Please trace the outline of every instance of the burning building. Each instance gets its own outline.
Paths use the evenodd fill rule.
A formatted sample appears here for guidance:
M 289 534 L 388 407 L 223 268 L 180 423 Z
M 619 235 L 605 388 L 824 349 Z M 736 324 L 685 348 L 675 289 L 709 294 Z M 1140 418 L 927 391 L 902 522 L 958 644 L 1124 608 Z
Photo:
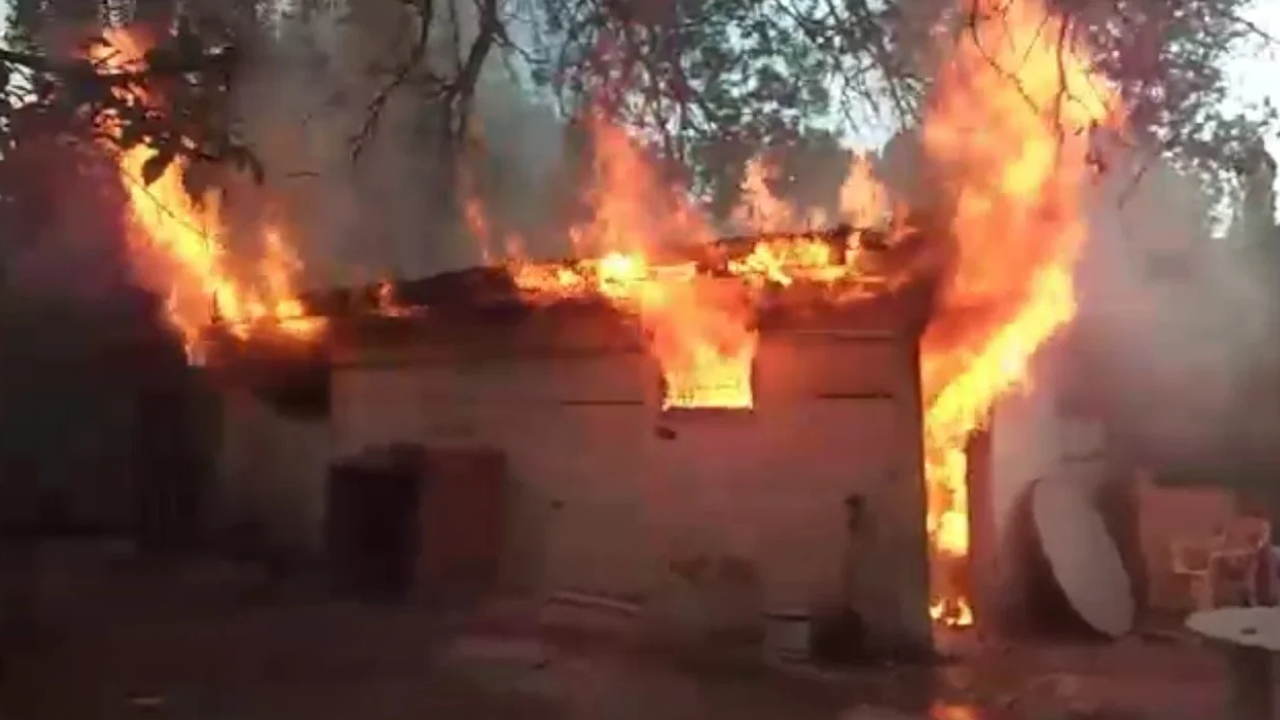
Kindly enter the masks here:
M 957 36 L 937 74 L 919 131 L 918 193 L 880 187 L 861 162 L 851 170 L 836 217 L 804 218 L 768 194 L 757 166 L 746 174 L 748 241 L 723 242 L 684 192 L 664 186 L 626 131 L 595 122 L 586 213 L 565 230 L 575 259 L 564 263 L 524 259 L 512 237 L 495 237 L 482 206 L 466 203 L 472 233 L 485 248 L 510 248 L 484 270 L 303 298 L 287 231 L 261 222 L 258 262 L 228 250 L 229 223 L 182 195 L 183 162 L 173 162 L 144 189 L 146 148 L 117 152 L 122 183 L 130 189 L 134 272 L 168 297 L 170 317 L 196 362 L 213 352 L 212 367 L 229 380 L 223 479 L 219 496 L 228 517 L 257 518 L 293 545 L 319 547 L 329 463 L 368 447 L 406 441 L 431 448 L 488 447 L 505 458 L 504 543 L 494 551 L 500 580 L 516 586 L 641 595 L 674 568 L 703 567 L 725 557 L 757 583 L 765 606 L 805 605 L 848 594 L 887 642 L 920 645 L 929 633 L 928 616 L 945 625 L 972 625 L 970 465 L 966 449 L 999 398 L 1024 385 L 1032 357 L 1076 315 L 1073 272 L 1086 236 L 1084 182 L 1096 168 L 1089 130 L 1116 117 L 1114 98 L 1066 31 L 1045 32 L 1056 20 L 1030 0 L 989 8 L 999 18 Z M 870 563 L 849 576 L 876 577 L 872 584 L 841 580 L 841 547 Z M 276 411 L 305 400 L 320 406 L 308 419 L 287 418 Z M 211 305 L 219 339 L 205 342 Z M 805 224 L 838 231 L 785 234 Z
M 546 593 L 565 590 L 652 602 L 687 564 L 733 562 L 753 578 L 741 591 L 758 594 L 755 610 L 853 604 L 884 645 L 928 647 L 930 635 L 918 348 L 931 297 L 927 283 L 841 305 L 797 301 L 795 291 L 780 293 L 754 313 L 752 350 L 739 380 L 732 371 L 673 373 L 654 357 L 645 327 L 607 301 L 569 298 L 534 305 L 506 272 L 479 270 L 397 285 L 395 312 L 377 304 L 378 292 L 365 291 L 365 312 L 350 312 L 351 297 L 327 299 L 346 314 L 330 317 L 323 373 L 314 377 L 312 391 L 328 398 L 313 417 L 292 419 L 276 410 L 291 407 L 274 380 L 249 377 L 228 395 L 222 498 L 229 517 L 260 515 L 297 545 L 319 548 L 325 508 L 325 477 L 331 461 L 392 443 L 421 444 L 429 453 L 484 449 L 503 457 L 503 501 L 451 525 L 460 536 L 501 526 L 503 542 L 493 548 L 498 583 L 510 589 Z M 732 293 L 740 281 L 701 274 L 711 292 Z M 262 360 L 223 359 L 224 367 L 262 368 Z M 841 570 L 855 545 L 854 579 Z M 853 506 L 863 526 L 850 528 Z M 467 545 L 465 537 L 439 539 Z

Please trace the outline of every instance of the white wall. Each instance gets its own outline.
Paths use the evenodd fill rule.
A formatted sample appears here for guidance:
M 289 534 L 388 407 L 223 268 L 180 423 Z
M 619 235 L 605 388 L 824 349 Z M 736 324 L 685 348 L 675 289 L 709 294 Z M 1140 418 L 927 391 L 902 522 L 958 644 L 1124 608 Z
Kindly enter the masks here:
M 225 526 L 246 521 L 261 523 L 269 532 L 269 541 L 290 549 L 318 552 L 322 546 L 321 530 L 323 521 L 327 475 L 331 445 L 329 424 L 324 420 L 298 420 L 285 417 L 244 389 L 231 389 L 223 393 L 222 449 L 218 471 L 218 486 L 214 501 L 214 525 Z
M 654 431 L 643 405 L 569 405 L 565 401 L 645 400 L 640 384 L 647 361 L 642 355 L 565 360 L 555 359 L 461 365 L 410 365 L 342 369 L 334 377 L 334 410 L 335 453 L 354 453 L 368 445 L 399 441 L 424 443 L 433 447 L 494 445 L 507 453 L 515 492 L 522 497 L 514 521 L 516 566 L 540 566 L 547 552 L 556 556 L 549 576 L 537 580 L 562 585 L 594 585 L 591 589 L 619 593 L 633 592 L 634 565 L 625 559 L 635 551 L 633 539 L 639 535 L 639 445 Z M 553 511 L 552 502 L 559 500 L 564 507 Z
M 762 577 L 765 604 L 795 606 L 838 595 L 841 561 L 847 541 L 843 500 L 853 491 L 866 495 L 874 529 L 863 563 L 873 581 L 861 600 L 877 624 L 926 638 L 923 512 L 916 382 L 908 344 L 893 341 L 832 343 L 829 339 L 765 338 L 758 357 L 756 414 L 749 418 L 693 416 L 659 419 L 657 368 L 641 353 L 567 357 L 523 357 L 516 360 L 419 363 L 341 368 L 334 377 L 334 443 L 338 453 L 355 452 L 367 444 L 401 440 L 437 445 L 491 445 L 506 452 L 517 500 L 511 518 L 507 573 L 540 590 L 573 589 L 627 596 L 651 596 L 663 583 L 669 561 L 686 554 L 729 555 L 751 560 Z M 676 439 L 660 439 L 655 431 L 660 423 L 676 432 Z M 819 393 L 862 396 L 818 399 Z
M 1072 483 L 1095 490 L 1108 478 L 1105 429 L 1100 421 L 1067 413 L 1062 410 L 1059 399 L 1064 390 L 1052 367 L 1053 354 L 1039 358 L 1031 387 L 1024 392 L 1012 394 L 998 402 L 993 411 L 991 430 L 991 499 L 995 526 L 994 565 L 1002 603 L 1016 599 L 1017 569 L 1012 566 L 1017 540 L 1010 536 L 1013 515 L 1021 499 L 1035 480 Z

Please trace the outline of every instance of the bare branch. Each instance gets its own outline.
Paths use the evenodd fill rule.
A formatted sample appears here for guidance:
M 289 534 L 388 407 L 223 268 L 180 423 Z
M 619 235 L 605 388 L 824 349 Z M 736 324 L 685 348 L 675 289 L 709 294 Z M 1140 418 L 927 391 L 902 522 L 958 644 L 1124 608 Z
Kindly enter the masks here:
M 360 129 L 351 141 L 351 155 L 353 160 L 358 160 L 375 134 L 382 115 L 393 93 L 405 83 L 414 69 L 420 65 L 428 50 L 434 16 L 434 0 L 419 0 L 419 23 L 417 35 L 407 57 L 397 65 L 391 77 L 375 94 L 368 104 L 363 122 Z

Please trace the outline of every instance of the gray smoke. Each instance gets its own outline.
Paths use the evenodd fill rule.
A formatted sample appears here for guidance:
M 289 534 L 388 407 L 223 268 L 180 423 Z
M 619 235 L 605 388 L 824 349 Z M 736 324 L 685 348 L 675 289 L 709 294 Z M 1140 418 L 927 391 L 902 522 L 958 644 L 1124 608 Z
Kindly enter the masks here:
M 1165 467 L 1226 469 L 1234 463 L 1243 463 L 1280 430 L 1280 403 L 1274 402 L 1276 350 L 1272 348 L 1275 324 L 1274 298 L 1280 277 L 1264 269 L 1266 240 L 1246 218 L 1270 211 L 1246 203 L 1237 210 L 1242 218 L 1225 237 L 1213 234 L 1209 200 L 1200 183 L 1157 158 L 1135 182 L 1132 168 L 1112 172 L 1097 190 L 1090 222 L 1090 239 L 1077 276 L 1082 305 L 1077 324 L 1084 367 L 1083 390 L 1111 409 L 1117 431 L 1140 456 Z
M 291 242 L 301 253 L 308 286 L 323 286 L 365 282 L 382 277 L 412 278 L 479 264 L 481 245 L 460 219 L 452 179 L 440 160 L 441 127 L 430 103 L 410 83 L 391 94 L 357 163 L 352 164 L 352 143 L 369 116 L 369 106 L 388 80 L 388 71 L 410 52 L 416 30 L 412 11 L 396 0 L 332 1 L 283 8 L 273 35 L 260 41 L 237 85 L 238 109 L 250 139 L 267 168 L 270 193 L 283 208 Z M 492 51 L 476 90 L 475 113 L 484 149 L 469 158 L 487 214 L 495 225 L 527 227 L 542 222 L 563 156 L 562 126 L 549 106 L 534 101 L 499 50 Z M 441 75 L 449 75 L 456 55 L 450 3 L 439 3 L 426 62 Z M 457 44 L 465 54 L 476 29 L 473 3 L 456 2 Z M 539 249 L 555 255 L 567 252 L 567 246 Z
M 1260 175 L 1251 181 L 1255 187 L 1235 209 L 1236 218 L 1227 233 L 1215 228 L 1209 195 L 1195 177 L 1178 171 L 1168 160 L 1134 153 L 1120 144 L 1101 148 L 1108 167 L 1091 193 L 1086 224 L 1088 235 L 1076 274 L 1079 312 L 1074 324 L 1038 356 L 1032 375 L 1032 398 L 1010 398 L 1001 404 L 1000 417 L 1037 413 L 1037 420 L 997 422 L 997 427 L 1038 426 L 1043 437 L 1019 431 L 1016 452 L 1029 457 L 1057 457 L 1066 441 L 1055 417 L 1077 413 L 1106 419 L 1118 452 L 1132 455 L 1135 463 L 1189 475 L 1236 472 L 1266 464 L 1259 460 L 1280 436 L 1280 344 L 1276 344 L 1280 280 L 1267 189 L 1274 178 Z M 916 133 L 904 131 L 888 142 L 877 168 L 878 176 L 917 210 L 927 211 L 940 185 L 926 172 Z

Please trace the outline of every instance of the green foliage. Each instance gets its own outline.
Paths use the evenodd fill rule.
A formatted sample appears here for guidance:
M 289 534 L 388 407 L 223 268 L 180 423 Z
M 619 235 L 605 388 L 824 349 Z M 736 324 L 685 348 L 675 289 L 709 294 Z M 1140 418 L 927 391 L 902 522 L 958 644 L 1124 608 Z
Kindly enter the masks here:
M 80 48 L 85 52 L 99 49 L 108 59 L 94 62 L 84 57 L 54 57 L 37 50 L 33 39 L 47 18 L 27 7 L 29 27 L 16 26 L 7 39 L 9 46 L 0 51 L 0 78 L 4 92 L 0 107 L 0 151 L 5 159 L 19 152 L 24 143 L 37 146 L 51 138 L 64 142 L 111 143 L 125 151 L 144 145 L 156 151 L 142 169 L 144 183 L 154 182 L 179 157 L 194 163 L 229 163 L 262 180 L 262 168 L 240 137 L 229 112 L 228 100 L 236 63 L 233 49 L 208 45 L 182 21 L 138 61 L 120 62 L 128 57 L 105 37 L 88 37 Z M 16 12 L 29 5 L 20 1 Z
M 1101 69 L 1118 87 L 1123 98 L 1128 121 L 1138 134 L 1174 160 L 1175 164 L 1203 179 L 1219 209 L 1237 194 L 1241 167 L 1249 162 L 1259 139 L 1277 130 L 1277 109 L 1269 104 L 1241 108 L 1228 102 L 1231 88 L 1225 65 L 1233 55 L 1255 51 L 1276 42 L 1245 19 L 1243 14 L 1262 0 L 1118 0 L 1106 3 L 1058 0 L 1058 7 L 1071 18 L 1092 49 Z
M 569 114 L 591 106 L 634 130 L 667 157 L 686 166 L 704 196 L 723 198 L 737 180 L 732 169 L 763 148 L 790 144 L 823 132 L 859 133 L 866 119 L 911 124 L 926 90 L 928 69 L 939 61 L 936 39 L 927 29 L 944 19 L 963 20 L 973 0 L 957 3 L 946 0 L 846 0 L 837 3 L 824 0 L 541 0 L 548 32 L 534 78 L 556 90 Z M 1256 0 L 1049 0 L 1054 9 L 1068 19 L 1073 35 L 1089 40 L 1101 69 L 1118 84 L 1134 130 L 1144 143 L 1214 182 L 1218 195 L 1230 191 L 1233 170 L 1259 136 L 1276 128 L 1275 108 L 1232 109 L 1225 101 L 1230 87 L 1223 65 L 1231 55 L 1264 38 L 1241 16 Z
M 838 95 L 840 89 L 855 90 L 854 77 L 866 81 L 877 73 L 883 87 L 907 81 L 907 72 L 891 78 L 876 65 L 876 51 L 861 46 L 872 41 L 842 26 L 850 11 L 828 3 L 781 0 L 667 0 L 663 2 L 568 2 L 544 0 L 552 51 L 543 55 L 534 78 L 552 86 L 570 115 L 585 109 L 602 112 L 649 140 L 665 157 L 686 167 L 695 188 L 707 199 L 721 198 L 736 185 L 738 167 L 762 148 L 783 145 L 829 130 L 846 99 Z M 890 48 L 892 33 L 882 33 L 876 47 Z M 880 22 L 892 9 L 870 12 L 873 22 Z

